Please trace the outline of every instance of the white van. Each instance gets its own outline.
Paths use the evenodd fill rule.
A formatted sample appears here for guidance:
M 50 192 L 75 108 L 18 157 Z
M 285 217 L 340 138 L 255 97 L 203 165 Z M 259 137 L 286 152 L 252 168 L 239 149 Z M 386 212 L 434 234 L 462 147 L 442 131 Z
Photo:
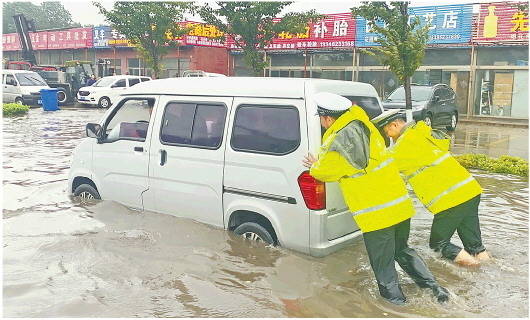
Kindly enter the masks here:
M 123 93 L 124 90 L 141 82 L 150 81 L 151 77 L 144 76 L 120 75 L 118 76 L 110 76 L 104 77 L 95 82 L 93 85 L 80 88 L 77 94 L 77 99 L 79 103 L 85 104 L 96 105 L 102 108 L 108 108 L 118 99 L 119 95 Z
M 109 109 L 98 124 L 87 124 L 87 136 L 74 150 L 68 189 L 74 196 L 114 200 L 130 207 L 189 218 L 232 231 L 248 238 L 275 244 L 314 256 L 324 256 L 350 243 L 360 232 L 345 204 L 337 183 L 324 184 L 312 178 L 301 162 L 309 151 L 317 155 L 321 142 L 322 130 L 312 97 L 315 93 L 325 91 L 343 95 L 364 108 L 372 118 L 382 113 L 382 106 L 376 90 L 370 84 L 332 80 L 284 78 L 199 77 L 155 80 L 140 84 L 128 90 L 115 105 Z
M 24 70 L 2 70 L 2 77 L 3 93 L 2 95 L 3 103 L 16 103 L 28 105 L 37 105 L 40 101 L 40 90 L 50 88 L 42 77 L 36 72 Z

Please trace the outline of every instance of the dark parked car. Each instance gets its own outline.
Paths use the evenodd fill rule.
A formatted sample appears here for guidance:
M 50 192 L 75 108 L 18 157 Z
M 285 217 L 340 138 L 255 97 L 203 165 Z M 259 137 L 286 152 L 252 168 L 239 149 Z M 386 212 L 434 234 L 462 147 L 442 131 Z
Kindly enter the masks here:
M 437 84 L 435 85 L 411 85 L 412 106 L 413 110 L 413 117 L 415 121 L 424 120 L 430 126 L 445 126 L 448 131 L 455 131 L 458 120 L 458 109 L 456 105 L 456 94 L 450 87 L 444 84 Z M 403 85 L 394 90 L 383 102 L 383 107 L 385 110 L 392 109 L 405 109 L 405 91 Z

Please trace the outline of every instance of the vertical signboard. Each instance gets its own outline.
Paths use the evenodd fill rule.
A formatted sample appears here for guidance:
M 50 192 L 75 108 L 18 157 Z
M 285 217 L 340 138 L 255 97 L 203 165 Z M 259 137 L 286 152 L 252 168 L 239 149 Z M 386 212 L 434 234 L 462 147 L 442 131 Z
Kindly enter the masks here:
M 93 47 L 98 48 L 109 48 L 109 41 L 111 33 L 111 28 L 108 26 L 98 26 L 93 28 Z
M 517 7 L 517 3 L 503 2 L 497 2 L 493 3 L 481 3 L 477 20 L 477 26 L 473 40 L 473 42 L 481 43 L 494 42 L 519 42 L 528 43 L 528 10 L 522 11 Z
M 460 4 L 456 5 L 416 7 L 409 7 L 409 21 L 418 17 L 422 26 L 429 24 L 429 31 L 428 44 L 437 44 L 466 43 L 470 42 L 472 34 L 472 4 Z M 382 35 L 372 32 L 371 28 L 366 19 L 359 17 L 357 19 L 357 32 L 356 45 L 360 47 L 378 46 L 376 39 Z M 380 26 L 384 26 L 381 22 L 376 24 Z

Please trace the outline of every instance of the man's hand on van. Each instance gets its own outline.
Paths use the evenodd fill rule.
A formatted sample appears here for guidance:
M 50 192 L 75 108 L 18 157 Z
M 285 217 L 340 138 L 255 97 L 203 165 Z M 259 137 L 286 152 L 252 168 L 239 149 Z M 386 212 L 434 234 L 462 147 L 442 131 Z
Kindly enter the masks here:
M 303 161 L 303 165 L 308 168 L 311 168 L 312 164 L 318 160 L 310 153 L 308 153 L 307 157 L 306 155 Z

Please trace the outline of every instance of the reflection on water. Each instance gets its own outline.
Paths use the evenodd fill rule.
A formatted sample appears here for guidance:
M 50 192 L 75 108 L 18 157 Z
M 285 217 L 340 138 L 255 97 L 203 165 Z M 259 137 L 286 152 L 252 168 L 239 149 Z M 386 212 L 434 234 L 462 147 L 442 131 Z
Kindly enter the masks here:
M 528 315 L 528 181 L 509 176 L 476 173 L 485 190 L 480 208 L 483 237 L 487 247 L 495 257 L 494 261 L 479 268 L 461 268 L 441 259 L 429 249 L 427 242 L 432 216 L 419 207 L 412 224 L 411 243 L 425 259 L 440 283 L 452 292 L 451 302 L 442 306 L 435 302 L 429 290 L 420 289 L 400 270 L 401 281 L 409 302 L 404 308 L 392 305 L 380 299 L 362 241 L 324 258 L 315 258 L 278 248 L 272 248 L 250 243 L 223 230 L 172 216 L 131 210 L 110 201 L 81 204 L 71 200 L 66 193 L 66 181 L 71 150 L 84 134 L 84 124 L 99 119 L 104 111 L 96 109 L 73 109 L 51 113 L 31 109 L 29 116 L 16 119 L 4 119 L 4 252 L 4 280 L 3 297 L 4 315 L 10 317 L 321 317 L 520 317 Z
M 470 124 L 460 124 L 455 132 L 450 134 L 453 140 L 451 149 L 455 154 L 474 153 L 479 153 L 486 154 L 492 157 L 498 157 L 504 155 L 508 155 L 520 157 L 528 160 L 528 129 Z

